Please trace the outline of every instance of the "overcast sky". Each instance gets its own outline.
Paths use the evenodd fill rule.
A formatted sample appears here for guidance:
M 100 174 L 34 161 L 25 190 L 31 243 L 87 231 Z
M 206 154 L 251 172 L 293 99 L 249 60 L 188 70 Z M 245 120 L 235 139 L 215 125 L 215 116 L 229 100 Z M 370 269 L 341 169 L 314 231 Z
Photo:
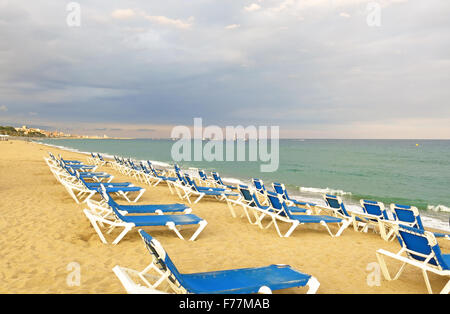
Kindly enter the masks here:
M 24 124 L 61 128 L 77 133 L 148 137 L 168 136 L 173 125 L 193 125 L 193 117 L 202 117 L 204 125 L 234 126 L 239 125 L 279 125 L 282 137 L 319 138 L 450 138 L 450 1 L 446 0 L 226 0 L 109 1 L 105 0 L 80 0 L 80 26 L 68 26 L 68 16 L 77 10 L 67 11 L 68 1 L 42 0 L 38 1 L 0 0 L 0 124 Z

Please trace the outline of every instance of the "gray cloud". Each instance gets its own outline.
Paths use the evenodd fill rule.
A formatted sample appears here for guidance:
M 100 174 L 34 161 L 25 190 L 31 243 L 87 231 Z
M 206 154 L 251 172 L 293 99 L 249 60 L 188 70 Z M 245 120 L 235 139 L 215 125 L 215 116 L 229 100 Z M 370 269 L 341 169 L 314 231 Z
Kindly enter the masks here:
M 252 3 L 190 3 L 146 1 L 110 1 L 81 2 L 81 27 L 68 27 L 65 23 L 67 13 L 65 5 L 48 0 L 37 3 L 21 1 L 5 1 L 0 5 L 0 101 L 8 110 L 2 110 L 2 120 L 29 121 L 34 117 L 46 123 L 56 120 L 69 123 L 192 124 L 192 117 L 203 117 L 206 124 L 232 125 L 243 124 L 275 124 L 294 130 L 305 131 L 358 123 L 406 123 L 413 119 L 439 119 L 450 116 L 449 98 L 450 68 L 449 16 L 450 6 L 446 1 L 383 1 L 381 27 L 369 27 L 366 23 L 366 0 L 342 1 L 331 7 L 327 1 L 317 1 L 315 5 L 307 6 L 301 1 L 263 1 L 258 10 L 244 10 Z M 117 10 L 129 13 L 117 18 Z M 240 25 L 231 30 L 226 27 L 230 25 Z

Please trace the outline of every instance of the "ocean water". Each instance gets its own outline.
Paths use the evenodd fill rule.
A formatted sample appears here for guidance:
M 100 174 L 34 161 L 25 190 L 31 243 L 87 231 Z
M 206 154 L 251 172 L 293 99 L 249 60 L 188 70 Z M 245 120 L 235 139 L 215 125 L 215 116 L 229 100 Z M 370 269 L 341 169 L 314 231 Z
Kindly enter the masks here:
M 450 203 L 450 140 L 324 140 L 279 140 L 279 166 L 276 172 L 260 172 L 260 166 L 268 162 L 248 161 L 182 161 L 177 163 L 183 168 L 201 168 L 208 172 L 214 170 L 219 172 L 223 178 L 231 182 L 241 182 L 249 184 L 252 178 L 261 178 L 267 187 L 271 187 L 271 182 L 280 182 L 286 185 L 291 196 L 323 203 L 322 194 L 327 193 L 340 195 L 352 210 L 359 210 L 359 199 L 368 199 L 384 202 L 387 206 L 391 203 L 395 203 L 415 206 L 419 208 L 425 225 L 449 231 Z M 143 139 L 121 140 L 108 139 L 102 140 L 72 139 L 44 139 L 39 142 L 84 152 L 99 152 L 109 156 L 117 155 L 136 159 L 157 161 L 172 165 L 171 150 L 175 142 L 170 140 L 157 140 Z

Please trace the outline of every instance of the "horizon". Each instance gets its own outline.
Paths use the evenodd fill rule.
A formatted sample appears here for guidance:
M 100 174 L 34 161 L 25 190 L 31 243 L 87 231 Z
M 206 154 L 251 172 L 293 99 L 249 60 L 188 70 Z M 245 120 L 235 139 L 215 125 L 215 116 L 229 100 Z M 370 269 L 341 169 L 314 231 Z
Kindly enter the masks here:
M 31 3 L 20 0 L 0 2 L 0 33 L 4 40 L 0 45 L 0 125 L 35 125 L 72 134 L 135 138 L 170 138 L 171 129 L 179 125 L 191 127 L 194 117 L 201 117 L 206 125 L 231 126 L 279 126 L 281 139 L 355 139 L 450 140 L 450 89 L 450 40 L 450 21 L 446 18 L 450 13 L 450 2 L 439 0 L 422 1 L 418 0 L 248 0 L 232 3 L 220 1 L 187 3 L 171 0 L 163 3 L 155 1 L 108 1 L 55 3 L 49 0 Z

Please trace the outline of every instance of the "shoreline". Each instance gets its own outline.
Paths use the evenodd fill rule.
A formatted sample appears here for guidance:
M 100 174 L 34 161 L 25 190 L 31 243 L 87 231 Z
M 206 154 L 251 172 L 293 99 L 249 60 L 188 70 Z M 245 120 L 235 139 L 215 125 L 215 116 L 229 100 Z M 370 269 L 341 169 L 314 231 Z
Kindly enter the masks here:
M 439 231 L 450 232 L 450 225 L 448 220 L 444 220 L 438 213 L 430 213 L 428 208 L 427 211 L 421 210 L 421 216 L 425 218 L 423 222 L 426 227 Z M 323 201 L 321 197 L 325 192 L 315 193 L 302 193 L 301 188 L 297 186 L 300 190 L 293 190 L 297 194 L 290 195 L 295 199 L 313 202 Z M 251 179 L 245 178 L 227 177 L 227 173 L 221 173 L 222 178 L 223 180 L 233 184 L 239 184 L 252 185 Z M 90 156 L 90 152 L 85 152 L 78 149 L 69 147 L 37 142 L 39 144 L 60 149 L 69 152 L 74 152 Z M 340 195 L 344 197 L 352 196 L 352 192 L 345 192 L 341 190 L 331 189 L 327 188 L 323 189 L 306 187 L 302 187 L 306 189 L 326 190 L 330 190 L 325 193 L 334 194 L 333 192 L 339 192 L 335 195 Z M 172 164 L 163 161 L 151 160 L 151 162 L 158 166 L 167 167 L 172 167 Z M 361 211 L 358 201 L 353 204 L 346 204 L 349 208 L 349 209 L 357 212 Z M 112 161 L 114 156 L 106 153 L 101 152 L 105 158 L 112 159 Z M 444 211 L 441 215 L 446 215 Z M 320 193 L 320 196 L 316 195 Z M 440 204 L 435 206 L 441 206 Z

